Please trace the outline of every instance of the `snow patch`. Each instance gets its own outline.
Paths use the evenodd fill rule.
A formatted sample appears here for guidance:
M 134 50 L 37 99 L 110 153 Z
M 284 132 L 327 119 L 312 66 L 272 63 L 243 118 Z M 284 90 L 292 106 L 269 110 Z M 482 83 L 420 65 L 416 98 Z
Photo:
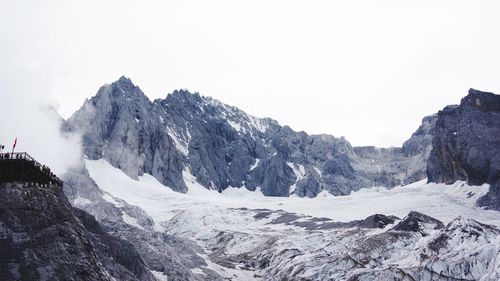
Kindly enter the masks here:
M 177 150 L 183 154 L 183 155 L 188 156 L 189 152 L 188 146 L 188 142 L 184 142 L 180 140 L 180 139 L 171 129 L 167 127 L 167 132 L 168 136 L 172 139 Z M 190 136 L 188 131 L 189 138 L 190 140 Z
M 73 205 L 78 206 L 84 206 L 92 203 L 89 199 L 78 196 L 73 202 Z
M 122 207 L 124 206 L 109 194 L 108 193 L 104 193 L 102 197 L 104 200 L 109 202 L 113 204 L 114 206 L 118 207 Z
M 255 159 L 255 163 L 250 167 L 249 172 L 253 170 L 257 167 L 260 162 L 260 160 L 261 159 L 257 158 Z
M 157 271 L 151 270 L 150 271 L 154 277 L 157 281 L 168 281 L 168 277 L 161 272 Z
M 262 119 L 257 118 L 250 115 L 247 115 L 248 118 L 252 126 L 253 127 L 259 131 L 263 133 L 266 132 L 268 126 L 266 125 Z
M 191 271 L 191 272 L 195 274 L 204 275 L 205 275 L 205 274 L 202 269 L 198 268 L 193 268 L 189 270 Z
M 304 166 L 299 164 L 295 164 L 291 162 L 287 162 L 287 164 L 293 171 L 296 176 L 296 180 L 295 183 L 290 186 L 289 190 L 289 194 L 294 194 L 296 187 L 297 182 L 302 179 L 303 179 L 306 173 L 305 170 Z
M 217 194 L 217 192 L 213 190 L 210 190 L 206 188 L 197 182 L 196 177 L 190 172 L 188 167 L 185 167 L 183 171 L 182 170 L 183 179 L 185 183 L 188 188 L 187 194 L 193 196 L 208 196 L 210 197 Z
M 137 228 L 144 229 L 137 221 L 137 219 L 130 216 L 125 213 L 122 213 L 122 217 L 124 221 L 128 224 L 133 226 Z
M 322 173 L 320 169 L 319 171 L 319 168 L 318 168 L 315 166 L 313 167 L 316 172 L 317 172 L 320 177 L 322 177 Z
M 237 131 L 240 132 L 241 130 L 241 125 L 233 121 L 229 120 L 227 120 L 228 124 Z

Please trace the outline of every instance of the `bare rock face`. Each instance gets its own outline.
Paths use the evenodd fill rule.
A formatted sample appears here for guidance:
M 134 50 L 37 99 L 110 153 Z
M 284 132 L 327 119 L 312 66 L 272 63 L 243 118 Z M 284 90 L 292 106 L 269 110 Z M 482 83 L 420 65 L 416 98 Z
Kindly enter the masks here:
M 432 143 L 433 147 L 428 161 L 427 170 L 429 182 L 438 182 L 451 183 L 457 180 L 464 180 L 473 185 L 490 184 L 490 192 L 479 200 L 477 204 L 493 209 L 500 210 L 500 96 L 493 94 L 470 89 L 468 95 L 464 97 L 459 106 L 448 106 L 438 113 L 438 120 L 436 124 L 435 135 Z
M 121 280 L 154 280 L 153 276 L 146 269 L 145 265 L 132 246 L 119 239 L 100 232 L 98 223 L 89 215 L 81 211 L 77 211 L 81 218 L 85 218 L 85 224 L 81 223 L 74 213 L 73 209 L 64 195 L 60 190 L 17 184 L 0 184 L 0 280 L 111 280 L 115 278 Z M 92 229 L 85 228 L 92 225 Z
M 136 249 L 131 243 L 116 236 L 111 235 L 96 221 L 95 217 L 80 209 L 74 207 L 73 211 L 75 215 L 84 226 L 87 231 L 88 235 L 97 249 L 100 258 L 103 262 L 110 275 L 117 279 L 139 280 L 150 281 L 155 281 L 155 278 L 151 274 L 148 267 L 143 260 L 141 256 Z
M 103 158 L 122 170 L 132 178 L 136 178 L 144 173 L 152 174 L 162 182 L 178 191 L 185 192 L 187 188 L 182 180 L 183 157 L 175 148 L 173 141 L 165 132 L 160 119 L 154 112 L 155 108 L 139 87 L 135 86 L 128 78 L 122 77 L 113 84 L 101 87 L 95 97 L 85 102 L 81 109 L 68 120 L 65 130 L 83 132 L 83 145 L 84 153 L 91 159 L 98 159 Z
M 243 187 L 253 191 L 258 188 L 265 196 L 287 196 L 295 194 L 301 197 L 314 197 L 324 189 L 334 195 L 344 195 L 364 187 L 379 186 L 391 187 L 417 181 L 426 177 L 425 169 L 431 145 L 435 116 L 424 118 L 422 125 L 408 141 L 400 148 L 381 149 L 372 147 L 354 147 L 343 137 L 337 138 L 330 135 L 309 135 L 304 132 L 297 132 L 269 118 L 256 118 L 236 108 L 186 90 L 176 90 L 164 99 L 158 99 L 152 102 L 128 78 L 122 77 L 118 81 L 102 87 L 94 97 L 89 100 L 67 120 L 65 129 L 82 133 L 84 153 L 91 159 L 104 159 L 133 178 L 147 172 L 175 191 L 186 192 L 187 186 L 183 179 L 188 172 L 205 188 L 221 191 L 229 187 Z

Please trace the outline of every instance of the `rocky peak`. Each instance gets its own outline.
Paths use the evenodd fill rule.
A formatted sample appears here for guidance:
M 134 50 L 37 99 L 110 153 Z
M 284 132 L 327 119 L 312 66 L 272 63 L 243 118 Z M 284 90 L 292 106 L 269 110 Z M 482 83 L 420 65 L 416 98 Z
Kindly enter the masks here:
M 112 83 L 102 86 L 94 97 L 93 97 L 83 105 L 87 107 L 86 111 L 98 110 L 106 112 L 113 110 L 116 112 L 123 109 L 129 109 L 133 110 L 140 107 L 150 107 L 151 102 L 138 86 L 134 85 L 130 79 L 123 76 L 120 79 Z
M 469 91 L 467 96 L 463 98 L 461 102 L 461 106 L 473 107 L 483 111 L 500 111 L 500 96 L 493 93 L 488 92 L 484 92 L 477 90 L 471 88 Z
M 136 87 L 131 80 L 131 79 L 125 76 L 121 76 L 115 83 L 120 84 L 122 86 L 132 88 Z
M 200 96 L 198 92 L 191 93 L 189 90 L 185 89 L 177 89 L 172 92 L 173 93 L 166 95 L 168 96 L 164 99 L 168 102 L 169 101 L 177 100 L 180 101 L 198 103 L 202 101 L 202 97 Z
M 110 92 L 114 98 L 118 99 L 125 99 L 126 102 L 131 102 L 129 101 L 134 100 L 148 104 L 152 103 L 151 102 L 148 97 L 144 94 L 142 90 L 137 86 L 128 78 L 122 76 L 121 78 L 110 85 Z

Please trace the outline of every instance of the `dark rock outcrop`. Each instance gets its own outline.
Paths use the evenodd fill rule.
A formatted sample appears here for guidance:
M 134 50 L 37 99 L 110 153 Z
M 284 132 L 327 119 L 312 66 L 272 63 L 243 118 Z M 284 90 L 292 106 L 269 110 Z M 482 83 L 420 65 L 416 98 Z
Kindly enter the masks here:
M 386 227 L 386 226 L 394 223 L 398 218 L 394 216 L 388 216 L 380 214 L 375 214 L 368 217 L 359 223 L 360 228 L 361 227 L 368 228 L 382 228 Z
M 436 124 L 435 134 L 432 144 L 433 148 L 428 161 L 427 174 L 430 182 L 452 183 L 458 180 L 463 180 L 472 185 L 490 184 L 490 191 L 478 201 L 478 205 L 500 210 L 500 96 L 490 93 L 470 89 L 468 95 L 464 97 L 459 106 L 448 106 L 438 113 L 438 120 Z
M 9 184 L 0 184 L 0 250 L 1 254 L 0 263 L 0 280 L 110 280 L 114 278 L 121 280 L 154 280 L 153 276 L 147 271 L 143 262 L 137 255 L 132 254 L 136 251 L 122 240 L 100 233 L 98 223 L 82 211 L 76 211 L 84 221 L 83 225 L 74 214 L 73 209 L 60 189 L 54 188 L 40 187 L 35 185 Z
M 421 213 L 415 211 L 411 211 L 406 217 L 392 228 L 392 230 L 403 231 L 418 232 L 425 236 L 428 234 L 426 229 L 435 230 L 440 229 L 444 227 L 443 223 L 436 219 Z
M 80 221 L 82 223 L 96 248 L 101 259 L 105 263 L 105 267 L 110 271 L 111 276 L 120 277 L 123 281 L 124 279 L 133 280 L 144 280 L 155 281 L 154 277 L 152 276 L 142 258 L 135 248 L 130 242 L 108 234 L 96 220 L 95 217 L 80 209 L 74 208 L 73 210 L 75 215 Z

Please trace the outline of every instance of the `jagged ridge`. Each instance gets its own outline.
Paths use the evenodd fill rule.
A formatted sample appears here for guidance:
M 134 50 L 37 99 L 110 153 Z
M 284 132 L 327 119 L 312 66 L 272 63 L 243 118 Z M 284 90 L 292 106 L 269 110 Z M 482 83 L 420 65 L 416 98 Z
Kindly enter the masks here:
M 150 173 L 161 182 L 177 191 L 186 192 L 187 188 L 184 178 L 191 173 L 204 187 L 221 191 L 229 187 L 245 187 L 250 190 L 260 189 L 266 196 L 286 196 L 293 195 L 312 197 L 325 190 L 335 195 L 344 195 L 360 188 L 379 185 L 389 187 L 413 182 L 425 178 L 425 167 L 430 148 L 435 116 L 425 118 L 421 127 L 402 148 L 352 147 L 347 140 L 327 135 L 309 135 L 304 132 L 296 132 L 287 126 L 282 126 L 272 119 L 260 119 L 213 99 L 190 93 L 186 90 L 175 91 L 164 99 L 159 99 L 152 102 L 128 78 L 122 77 L 117 82 L 101 87 L 95 97 L 85 102 L 81 109 L 68 119 L 66 129 L 82 133 L 84 152 L 90 159 L 105 159 L 134 178 L 144 173 Z

